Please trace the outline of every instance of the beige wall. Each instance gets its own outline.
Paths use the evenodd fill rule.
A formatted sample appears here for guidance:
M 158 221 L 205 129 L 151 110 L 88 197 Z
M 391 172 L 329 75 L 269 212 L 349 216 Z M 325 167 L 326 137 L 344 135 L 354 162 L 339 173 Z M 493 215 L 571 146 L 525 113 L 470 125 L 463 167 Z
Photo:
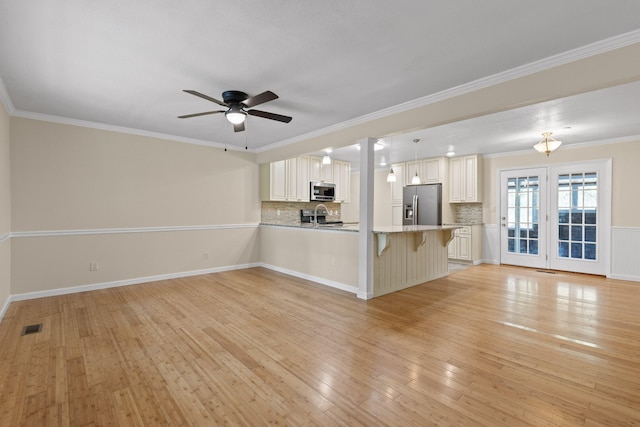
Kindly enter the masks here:
M 258 183 L 258 167 L 253 154 L 219 149 L 141 136 L 20 118 L 11 118 L 11 128 L 12 254 L 11 293 L 16 294 L 198 270 L 240 265 L 259 262 L 259 237 L 256 227 L 232 227 L 233 224 L 257 224 L 260 220 L 260 205 Z M 124 232 L 129 228 L 153 228 L 176 227 L 175 231 Z M 66 235 L 60 230 L 70 230 L 90 234 Z M 98 263 L 99 271 L 89 271 L 89 262 Z M 198 230 L 185 229 L 194 226 L 209 226 Z M 120 231 L 111 235 L 105 231 Z
M 252 154 L 134 135 L 13 117 L 11 125 L 12 205 L 13 231 L 142 227 L 185 225 L 256 223 L 260 220 L 260 203 L 257 185 L 258 169 Z
M 578 162 L 583 160 L 612 159 L 612 227 L 640 227 L 640 197 L 638 197 L 638 182 L 640 182 L 640 140 L 631 142 L 606 144 L 589 146 L 585 145 L 575 147 L 563 146 L 557 151 L 551 154 L 548 158 L 533 151 L 511 155 L 503 155 L 484 158 L 484 222 L 488 224 L 497 224 L 497 171 L 501 169 L 535 167 L 552 164 Z
M 249 227 L 224 229 L 130 233 L 33 237 L 13 237 L 12 242 L 13 261 L 12 282 L 12 294 L 47 291 L 69 287 L 123 281 L 161 275 L 167 275 L 236 266 L 259 263 L 259 240 L 258 225 Z M 98 271 L 89 271 L 90 262 L 97 262 Z
M 297 275 L 354 292 L 358 290 L 358 233 L 354 232 L 308 229 L 290 227 L 262 226 L 260 230 L 261 261 L 283 271 L 293 272 Z
M 0 101 L 0 314 L 8 299 L 11 292 L 10 285 L 11 261 L 11 241 L 8 237 L 11 231 L 11 204 L 10 181 L 10 122 L 9 115 Z

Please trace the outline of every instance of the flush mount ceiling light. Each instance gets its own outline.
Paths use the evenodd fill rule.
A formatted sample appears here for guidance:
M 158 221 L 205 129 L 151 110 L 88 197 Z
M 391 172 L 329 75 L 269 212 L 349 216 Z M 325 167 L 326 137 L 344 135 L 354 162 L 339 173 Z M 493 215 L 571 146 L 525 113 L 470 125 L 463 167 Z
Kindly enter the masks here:
M 448 152 L 447 150 L 446 155 L 447 157 L 451 157 L 455 156 L 455 152 L 454 147 L 450 145 L 448 148 Z
M 421 182 L 420 178 L 418 174 L 417 150 L 417 143 L 421 140 L 417 139 L 412 140 L 415 144 L 414 152 L 415 162 L 415 166 L 416 170 L 414 175 L 411 181 L 411 184 L 414 185 L 421 184 Z
M 551 137 L 552 132 L 542 132 L 543 139 L 533 146 L 534 149 L 540 153 L 544 153 L 548 156 L 552 152 L 558 149 L 562 142 L 555 139 Z

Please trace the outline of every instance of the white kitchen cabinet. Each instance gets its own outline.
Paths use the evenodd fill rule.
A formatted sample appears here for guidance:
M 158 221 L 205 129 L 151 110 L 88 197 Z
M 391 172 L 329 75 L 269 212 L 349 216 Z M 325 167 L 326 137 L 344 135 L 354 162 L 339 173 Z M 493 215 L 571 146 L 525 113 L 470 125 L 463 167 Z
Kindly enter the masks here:
M 310 193 L 309 182 L 309 159 L 307 155 L 287 160 L 287 180 L 288 184 L 287 189 L 287 195 L 286 200 L 293 201 L 308 202 Z
M 395 226 L 402 226 L 403 224 L 403 207 L 400 203 L 400 205 L 393 205 L 392 208 L 392 225 Z
M 406 162 L 406 168 L 404 184 L 407 185 L 412 185 L 412 180 L 416 173 L 417 172 L 420 179 L 420 184 L 425 184 L 440 183 L 444 182 L 445 178 L 444 174 L 446 170 L 446 163 L 448 159 L 443 157 L 435 158 L 422 159 L 415 161 Z
M 464 226 L 454 231 L 454 236 L 448 247 L 448 257 L 452 260 L 475 264 L 481 262 L 482 234 L 482 225 L 470 225 L 468 226 Z
M 391 195 L 392 205 L 402 205 L 403 201 L 403 188 L 405 185 L 405 178 L 406 163 L 398 163 L 390 165 L 393 170 L 396 177 L 396 181 L 391 183 Z
M 309 202 L 309 156 L 302 156 L 295 158 L 273 162 L 268 165 L 263 165 L 263 169 L 261 169 L 261 186 L 262 200 L 269 201 L 292 201 Z
M 285 201 L 287 198 L 287 160 L 283 160 L 279 161 L 273 162 L 270 164 L 269 183 L 269 200 Z
M 447 162 L 447 158 L 442 157 L 438 158 L 424 159 L 423 162 L 423 167 L 424 175 L 421 175 L 421 179 L 424 184 L 441 183 L 445 180 L 444 173 L 446 169 L 445 164 Z
M 335 201 L 341 203 L 350 203 L 350 162 L 335 160 L 332 162 L 333 166 L 333 179 L 336 186 L 336 197 Z
M 482 202 L 482 197 L 481 193 L 482 185 L 482 158 L 477 155 L 468 156 L 453 158 L 449 159 L 449 169 L 450 181 L 449 183 L 450 195 L 449 199 L 451 203 L 463 203 Z
M 334 165 L 335 161 L 329 164 L 322 164 L 322 157 L 311 156 L 309 162 L 309 175 L 310 181 L 321 182 L 334 183 Z
M 309 180 L 314 182 L 318 182 L 322 181 L 322 158 L 315 156 L 309 156 Z
M 334 167 L 335 161 L 333 161 L 329 164 L 321 164 L 321 182 L 334 183 L 335 183 L 334 178 Z

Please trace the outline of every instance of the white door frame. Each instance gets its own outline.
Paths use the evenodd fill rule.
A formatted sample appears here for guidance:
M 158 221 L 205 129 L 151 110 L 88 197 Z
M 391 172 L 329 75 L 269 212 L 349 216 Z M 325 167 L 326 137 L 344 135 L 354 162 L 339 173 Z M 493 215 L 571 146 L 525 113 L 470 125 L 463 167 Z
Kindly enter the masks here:
M 499 213 L 498 229 L 500 248 L 500 259 L 502 263 L 526 267 L 547 269 L 548 251 L 548 219 L 546 213 L 549 209 L 547 203 L 548 199 L 547 192 L 547 178 L 548 170 L 542 166 L 536 168 L 528 168 L 504 170 L 500 172 L 500 202 L 507 194 L 507 189 L 502 185 L 508 179 L 517 177 L 520 178 L 537 176 L 538 180 L 538 235 L 535 239 L 537 246 L 537 253 L 533 253 L 508 252 L 506 246 L 508 239 L 506 234 L 508 229 L 508 206 L 501 205 Z M 516 241 L 520 242 L 520 236 L 516 236 Z M 529 236 L 526 236 L 524 242 L 528 241 Z M 519 212 L 527 212 L 526 208 Z M 517 226 L 515 230 L 520 230 Z
M 597 247 L 597 261 L 565 259 L 557 257 L 557 247 L 550 248 L 549 255 L 549 269 L 565 270 L 609 276 L 610 270 L 611 201 L 611 159 L 606 160 L 598 160 L 559 165 L 554 165 L 549 168 L 549 187 L 557 188 L 558 175 L 575 172 L 596 172 L 598 176 L 598 210 L 596 247 Z M 549 212 L 550 241 L 558 242 L 558 214 L 557 197 L 553 198 L 550 197 Z
M 547 165 L 537 165 L 503 168 L 496 169 L 496 199 L 497 247 L 498 264 L 502 263 L 501 215 L 502 209 L 502 187 L 501 176 L 503 172 L 543 168 L 547 168 L 547 176 L 565 169 L 578 167 L 584 170 L 591 168 L 599 168 L 600 172 L 599 179 L 599 206 L 603 207 L 599 219 L 599 226 L 601 234 L 597 237 L 602 241 L 599 254 L 603 259 L 603 270 L 600 274 L 610 277 L 611 271 L 611 227 L 612 161 L 611 158 L 576 162 L 566 162 Z M 547 187 L 547 212 L 550 217 L 547 223 L 547 254 L 555 250 L 557 239 L 551 229 L 551 224 L 557 224 L 557 218 L 551 218 L 551 198 L 556 196 L 556 188 Z M 546 269 L 550 263 L 548 260 Z

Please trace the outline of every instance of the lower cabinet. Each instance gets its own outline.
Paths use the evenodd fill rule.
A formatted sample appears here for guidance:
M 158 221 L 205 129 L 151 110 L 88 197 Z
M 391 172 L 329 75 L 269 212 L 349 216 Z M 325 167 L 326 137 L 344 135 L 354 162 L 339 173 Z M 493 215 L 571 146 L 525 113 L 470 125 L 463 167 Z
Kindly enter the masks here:
M 482 225 L 467 225 L 455 230 L 454 237 L 449 244 L 448 249 L 448 257 L 450 260 L 459 261 L 476 264 L 481 262 L 482 256 Z

